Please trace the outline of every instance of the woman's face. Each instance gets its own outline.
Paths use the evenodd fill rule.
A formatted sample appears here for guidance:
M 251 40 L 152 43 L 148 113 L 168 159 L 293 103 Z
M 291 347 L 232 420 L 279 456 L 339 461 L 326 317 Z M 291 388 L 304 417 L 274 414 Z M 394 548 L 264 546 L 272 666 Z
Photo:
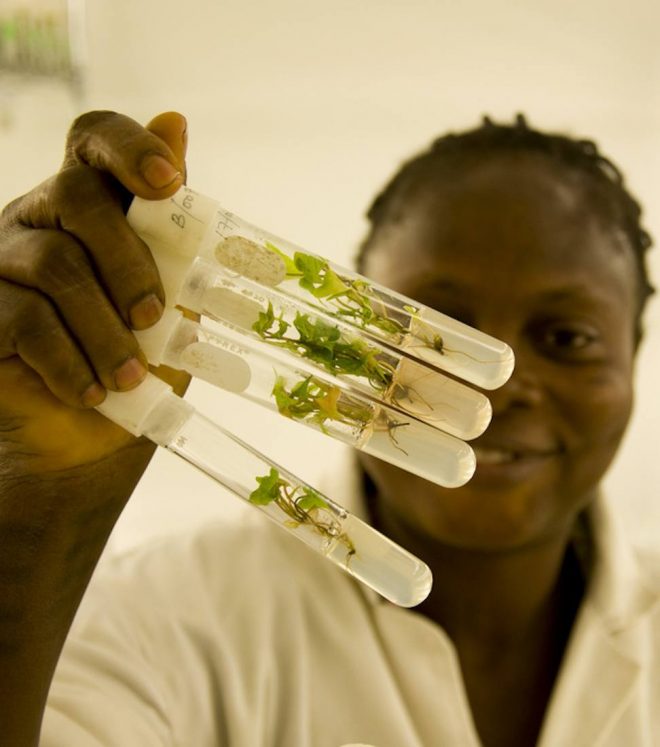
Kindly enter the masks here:
M 396 219 L 380 230 L 366 257 L 365 274 L 379 282 L 509 343 L 516 355 L 516 366 L 511 380 L 500 389 L 489 393 L 494 415 L 487 432 L 473 442 L 478 463 L 474 478 L 460 489 L 444 489 L 364 454 L 361 460 L 378 489 L 379 511 L 421 535 L 456 546 L 484 549 L 514 548 L 564 531 L 594 495 L 600 479 L 615 454 L 631 412 L 636 284 L 633 254 L 619 233 L 589 207 L 579 181 L 542 156 L 521 156 L 500 156 L 408 197 Z

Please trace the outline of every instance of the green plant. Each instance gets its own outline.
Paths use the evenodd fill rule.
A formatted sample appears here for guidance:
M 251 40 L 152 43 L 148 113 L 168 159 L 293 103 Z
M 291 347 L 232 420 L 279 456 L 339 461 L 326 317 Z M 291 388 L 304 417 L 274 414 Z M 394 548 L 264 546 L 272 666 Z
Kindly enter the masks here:
M 371 285 L 365 280 L 340 276 L 331 268 L 329 262 L 321 258 L 301 252 L 295 252 L 293 259 L 294 272 L 288 265 L 287 277 L 299 277 L 299 285 L 310 293 L 316 298 L 334 306 L 337 314 L 350 320 L 362 328 L 373 326 L 390 335 L 405 335 L 406 329 L 401 323 L 374 309 Z
M 336 540 L 344 544 L 348 551 L 348 560 L 356 553 L 354 545 L 348 536 L 342 531 L 340 523 L 330 514 L 330 507 L 322 495 L 309 486 L 300 486 L 294 487 L 287 481 L 281 477 L 277 469 L 271 467 L 268 475 L 255 477 L 259 486 L 247 497 L 252 504 L 263 506 L 273 503 L 290 518 L 284 525 L 294 529 L 302 525 L 308 526 L 328 540 Z
M 276 314 L 270 301 L 266 311 L 261 311 L 252 328 L 263 340 L 287 349 L 295 354 L 319 364 L 332 375 L 344 374 L 366 378 L 372 387 L 379 391 L 384 391 L 390 386 L 394 372 L 392 365 L 382 359 L 381 351 L 359 338 L 345 339 L 339 328 L 319 318 L 312 319 L 308 314 L 297 312 L 292 324 L 283 319 L 283 313 Z
M 374 415 L 372 409 L 344 393 L 338 386 L 330 384 L 310 375 L 287 389 L 285 378 L 277 376 L 272 392 L 279 412 L 286 417 L 311 422 L 319 426 L 322 431 L 327 433 L 325 425 L 328 420 L 344 424 L 362 431 L 373 419 Z
M 396 436 L 396 429 L 410 425 L 409 421 L 397 421 L 381 408 L 373 409 L 342 391 L 338 386 L 331 385 L 312 376 L 308 376 L 295 384 L 288 391 L 284 377 L 277 377 L 272 392 L 279 412 L 284 416 L 318 425 L 323 432 L 327 433 L 326 424 L 328 420 L 341 423 L 357 430 L 357 439 L 370 429 L 374 432 L 386 431 L 394 446 L 408 457 L 408 453 L 400 446 Z
M 335 307 L 336 313 L 363 328 L 373 326 L 390 335 L 401 335 L 406 333 L 406 328 L 398 321 L 376 311 L 373 305 L 374 298 L 371 286 L 366 280 L 341 276 L 334 271 L 327 260 L 304 252 L 295 252 L 292 258 L 267 240 L 264 246 L 283 260 L 287 278 L 298 279 L 299 286 L 318 299 Z

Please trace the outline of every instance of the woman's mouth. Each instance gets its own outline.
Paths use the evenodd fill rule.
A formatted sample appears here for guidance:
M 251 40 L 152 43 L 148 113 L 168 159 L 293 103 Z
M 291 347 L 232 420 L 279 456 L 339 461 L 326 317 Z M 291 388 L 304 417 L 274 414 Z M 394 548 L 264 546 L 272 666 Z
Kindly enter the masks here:
M 477 464 L 500 464 L 509 463 L 517 460 L 519 453 L 509 450 L 493 448 L 473 447 L 474 452 L 477 460 Z
M 542 466 L 552 457 L 559 452 L 555 449 L 546 449 L 514 448 L 479 445 L 473 445 L 477 464 L 475 477 L 498 477 L 514 479 L 521 479 L 526 473 L 530 473 Z

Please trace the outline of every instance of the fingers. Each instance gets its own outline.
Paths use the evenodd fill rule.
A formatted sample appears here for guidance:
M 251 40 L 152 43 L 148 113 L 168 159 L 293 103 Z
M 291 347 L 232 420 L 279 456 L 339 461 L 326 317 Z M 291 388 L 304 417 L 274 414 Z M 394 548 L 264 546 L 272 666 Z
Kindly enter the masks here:
M 99 288 L 98 299 L 102 296 L 101 286 L 126 326 L 141 330 L 156 322 L 161 316 L 165 302 L 165 296 L 155 263 L 147 246 L 133 231 L 127 223 L 120 200 L 108 175 L 87 166 L 78 165 L 67 168 L 25 197 L 19 205 L 10 209 L 17 228 L 6 237 L 0 250 L 0 276 L 42 291 L 48 295 L 56 293 L 55 301 L 59 308 L 61 296 L 60 286 L 76 284 L 72 288 L 88 288 L 94 280 Z M 45 229 L 48 233 L 31 235 L 26 229 Z M 96 313 L 96 305 L 89 305 L 87 309 Z M 104 307 L 98 310 L 102 315 L 107 311 Z M 86 280 L 81 282 L 84 273 Z
M 94 373 L 77 346 L 65 330 L 51 305 L 38 293 L 24 289 L 0 280 L 0 358 L 8 358 L 18 355 L 41 376 L 48 387 L 60 400 L 72 406 L 93 406 L 104 399 L 104 391 L 97 383 Z
M 49 230 L 32 230 L 29 242 L 25 242 L 22 234 L 18 233 L 13 241 L 22 248 L 11 251 L 12 240 L 8 240 L 8 260 L 4 263 L 3 272 L 6 279 L 39 292 L 37 298 L 49 299 L 48 306 L 57 310 L 54 319 L 52 313 L 47 319 L 54 324 L 63 322 L 68 332 L 84 351 L 95 377 L 104 387 L 114 389 L 127 389 L 139 383 L 146 374 L 146 362 L 133 335 L 117 314 L 116 310 L 97 280 L 83 247 L 66 233 Z M 22 337 L 30 326 L 28 322 L 21 330 Z M 45 312 L 40 312 L 39 320 L 45 319 Z M 42 308 L 36 299 L 29 302 Z M 88 375 L 86 370 L 76 377 Z M 72 366 L 77 366 L 77 359 L 72 361 Z M 28 338 L 33 343 L 33 335 Z
M 183 182 L 185 183 L 187 177 L 185 160 L 187 151 L 188 137 L 187 121 L 183 116 L 175 112 L 168 112 L 159 115 L 153 119 L 146 125 L 146 129 L 161 139 L 168 145 L 182 167 Z
M 12 204 L 0 216 L 0 360 L 18 356 L 37 372 L 54 395 L 70 406 L 92 407 L 102 401 L 106 389 L 130 389 L 145 377 L 148 365 L 130 329 L 144 329 L 159 320 L 166 300 L 157 269 L 147 246 L 132 230 L 124 217 L 122 188 L 147 199 L 163 199 L 175 193 L 185 179 L 186 120 L 176 112 L 159 115 L 144 128 L 126 116 L 108 112 L 93 112 L 76 119 L 68 135 L 64 168 L 55 176 Z
M 127 116 L 107 111 L 97 111 L 84 114 L 75 120 L 68 134 L 65 151 L 64 168 L 82 163 L 111 174 L 131 193 L 147 199 L 162 199 L 173 194 L 183 184 L 185 167 L 181 156 L 182 150 L 178 147 L 176 153 L 168 143 L 174 146 L 178 127 L 178 140 L 183 141 L 186 120 L 180 115 L 169 113 L 156 118 L 156 132 L 149 131 Z M 165 130 L 170 141 L 166 142 L 156 133 Z

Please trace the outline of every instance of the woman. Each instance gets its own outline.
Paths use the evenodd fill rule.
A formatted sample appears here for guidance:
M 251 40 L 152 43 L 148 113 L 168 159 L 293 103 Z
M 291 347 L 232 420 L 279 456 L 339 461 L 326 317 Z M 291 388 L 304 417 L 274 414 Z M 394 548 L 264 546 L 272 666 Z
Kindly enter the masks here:
M 649 239 L 639 224 L 640 211 L 617 171 L 591 144 L 531 131 L 521 118 L 512 128 L 493 125 L 439 140 L 429 152 L 407 164 L 375 202 L 359 261 L 363 273 L 511 344 L 518 364 L 510 382 L 492 394 L 492 426 L 474 443 L 479 465 L 472 481 L 458 490 L 443 489 L 364 455 L 361 472 L 341 475 L 365 500 L 371 522 L 430 564 L 435 580 L 432 596 L 414 612 L 385 604 L 256 516 L 237 528 L 215 526 L 175 543 L 166 542 L 119 561 L 91 588 L 54 680 L 44 732 L 45 744 L 334 745 L 360 741 L 379 746 L 652 744 L 660 739 L 659 590 L 623 541 L 598 498 L 598 485 L 619 444 L 632 407 L 632 375 L 642 310 L 650 289 L 643 260 Z M 144 376 L 144 362 L 127 328 L 142 329 L 158 318 L 164 298 L 150 256 L 122 218 L 127 191 L 150 199 L 171 195 L 183 181 L 186 124 L 176 115 L 161 115 L 144 130 L 121 116 L 98 112 L 78 120 L 70 134 L 65 168 L 57 177 L 11 205 L 4 215 L 0 276 L 2 363 L 0 374 L 2 442 L 2 550 L 2 727 L 10 745 L 35 742 L 45 696 L 67 629 L 104 542 L 152 451 L 87 410 L 103 398 L 105 388 L 130 388 Z
M 475 722 L 485 744 L 533 744 L 538 734 L 590 573 L 571 542 L 581 512 L 595 501 L 600 479 L 614 456 L 631 412 L 634 353 L 641 335 L 639 318 L 650 290 L 643 257 L 650 241 L 639 224 L 639 207 L 626 191 L 619 172 L 589 143 L 533 132 L 520 117 L 514 127 L 497 127 L 487 120 L 477 131 L 438 140 L 430 151 L 405 166 L 371 208 L 372 230 L 362 249 L 361 271 L 380 282 L 510 343 L 516 354 L 516 368 L 510 384 L 490 394 L 494 412 L 491 427 L 474 444 L 479 464 L 474 479 L 458 490 L 446 491 L 367 457 L 362 460 L 374 486 L 374 514 L 386 533 L 431 562 L 436 589 L 421 609 L 445 629 L 456 646 Z M 510 713 L 511 701 L 525 703 L 524 709 Z

